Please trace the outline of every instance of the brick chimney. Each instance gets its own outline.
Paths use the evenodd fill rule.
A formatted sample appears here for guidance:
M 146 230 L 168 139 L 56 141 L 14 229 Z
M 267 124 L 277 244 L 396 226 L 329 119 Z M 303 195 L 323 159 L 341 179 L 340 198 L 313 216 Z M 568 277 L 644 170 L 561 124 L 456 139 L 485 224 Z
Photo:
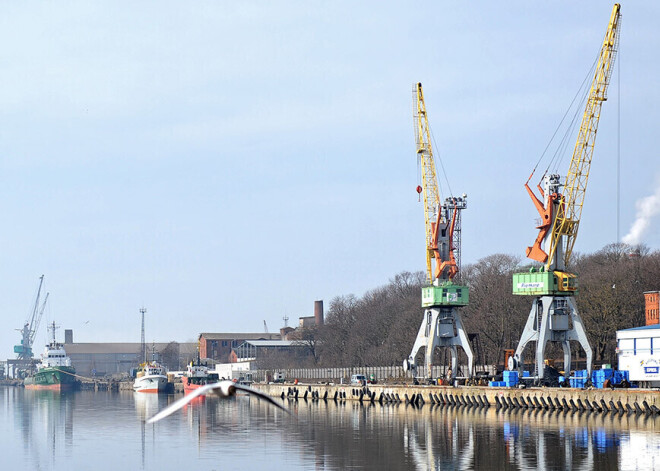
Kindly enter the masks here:
M 315 323 L 318 327 L 319 326 L 324 324 L 323 301 L 322 300 L 318 300 L 314 302 L 314 313 Z

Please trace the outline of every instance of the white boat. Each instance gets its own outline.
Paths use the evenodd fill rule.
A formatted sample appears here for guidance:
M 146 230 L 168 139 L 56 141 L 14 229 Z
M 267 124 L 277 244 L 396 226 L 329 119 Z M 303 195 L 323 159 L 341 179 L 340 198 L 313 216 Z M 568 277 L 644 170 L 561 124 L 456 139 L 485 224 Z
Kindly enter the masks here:
M 156 362 L 142 364 L 136 376 L 133 387 L 135 392 L 154 393 L 165 391 L 168 382 L 165 368 Z

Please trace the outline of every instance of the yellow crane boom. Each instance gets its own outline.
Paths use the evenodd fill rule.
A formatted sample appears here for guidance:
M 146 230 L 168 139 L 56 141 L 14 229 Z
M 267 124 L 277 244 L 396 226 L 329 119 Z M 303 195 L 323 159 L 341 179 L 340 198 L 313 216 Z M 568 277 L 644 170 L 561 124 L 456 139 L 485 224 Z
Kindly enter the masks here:
M 565 183 L 565 189 L 563 193 L 563 204 L 559 204 L 554 225 L 552 229 L 550 249 L 546 263 L 546 269 L 551 269 L 558 245 L 562 243 L 562 236 L 565 236 L 564 261 L 564 266 L 568 265 L 576 239 L 587 185 L 602 104 L 607 98 L 607 91 L 618 47 L 620 19 L 620 4 L 615 4 L 613 8 L 607 31 L 601 49 L 578 136 Z
M 416 83 L 413 90 L 416 146 L 417 154 L 419 156 L 422 175 L 422 186 L 418 186 L 418 192 L 423 193 L 426 237 L 426 255 L 428 279 L 429 283 L 444 281 L 451 282 L 458 272 L 458 260 L 460 249 L 460 211 L 466 207 L 466 195 L 448 198 L 441 204 L 433 153 L 430 136 L 430 131 L 421 83 Z M 433 259 L 435 259 L 435 269 L 433 269 Z
M 428 120 L 421 83 L 416 83 L 413 92 L 416 149 L 420 162 L 422 177 L 421 191 L 423 199 L 427 248 L 426 255 L 428 280 L 431 284 L 433 280 L 432 260 L 435 254 L 432 249 L 434 236 L 434 228 L 440 209 L 440 195 L 438 186 Z

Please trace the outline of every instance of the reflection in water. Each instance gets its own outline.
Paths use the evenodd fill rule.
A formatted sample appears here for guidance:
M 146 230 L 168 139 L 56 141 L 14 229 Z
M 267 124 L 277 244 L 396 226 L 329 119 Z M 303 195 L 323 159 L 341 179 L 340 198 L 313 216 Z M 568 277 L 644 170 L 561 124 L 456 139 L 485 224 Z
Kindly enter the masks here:
M 145 421 L 158 411 L 159 401 L 159 394 L 143 393 L 134 392 L 135 407 L 140 423 L 141 461 L 141 469 L 145 469 L 146 445 L 146 426 Z M 152 444 L 155 443 L 155 432 L 152 428 Z
M 355 403 L 340 405 L 302 402 L 298 407 L 299 425 L 295 427 L 297 432 L 311 433 L 315 463 L 325 463 L 325 469 L 365 468 L 400 469 L 613 469 L 654 469 L 656 458 L 644 453 L 648 448 L 658 454 L 660 419 L 643 415 L 591 414 L 584 412 L 553 412 L 541 410 L 510 410 L 425 407 L 420 409 L 403 405 L 362 405 Z M 285 430 L 292 427 L 287 423 Z
M 37 390 L 26 391 L 15 388 L 1 388 L 5 392 L 4 401 L 14 413 L 15 429 L 20 431 L 23 452 L 27 459 L 26 464 L 33 463 L 39 468 L 38 464 L 45 460 L 54 463 L 61 456 L 70 455 L 73 444 L 73 415 L 75 395 L 70 392 L 43 391 Z M 19 400 L 23 406 L 19 408 L 10 407 Z
M 323 470 L 356 469 L 414 469 L 419 470 L 464 469 L 652 469 L 659 467 L 660 419 L 645 415 L 589 414 L 585 412 L 552 412 L 540 410 L 505 410 L 425 406 L 420 409 L 402 404 L 381 406 L 351 402 L 288 402 L 292 417 L 247 396 L 225 401 L 213 397 L 189 405 L 183 410 L 153 425 L 145 425 L 145 420 L 179 396 L 79 391 L 68 394 L 0 387 L 0 445 L 3 451 L 3 469 L 89 469 L 92 462 L 96 470 L 137 469 L 171 469 L 176 465 L 206 469 L 225 469 L 232 466 L 242 469 Z

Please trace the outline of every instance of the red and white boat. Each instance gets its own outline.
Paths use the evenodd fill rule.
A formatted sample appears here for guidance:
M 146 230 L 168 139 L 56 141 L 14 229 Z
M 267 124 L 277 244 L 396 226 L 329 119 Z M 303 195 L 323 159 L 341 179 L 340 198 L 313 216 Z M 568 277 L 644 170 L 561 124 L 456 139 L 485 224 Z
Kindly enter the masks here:
M 207 366 L 202 364 L 199 361 L 195 363 L 191 362 L 187 367 L 187 372 L 181 377 L 184 390 L 184 394 L 188 394 L 198 388 L 207 384 L 214 383 L 219 381 L 219 377 L 218 373 L 210 372 Z
M 135 392 L 146 393 L 156 393 L 165 391 L 168 383 L 165 367 L 162 366 L 154 361 L 141 365 L 140 369 L 137 374 L 134 383 L 133 388 Z

